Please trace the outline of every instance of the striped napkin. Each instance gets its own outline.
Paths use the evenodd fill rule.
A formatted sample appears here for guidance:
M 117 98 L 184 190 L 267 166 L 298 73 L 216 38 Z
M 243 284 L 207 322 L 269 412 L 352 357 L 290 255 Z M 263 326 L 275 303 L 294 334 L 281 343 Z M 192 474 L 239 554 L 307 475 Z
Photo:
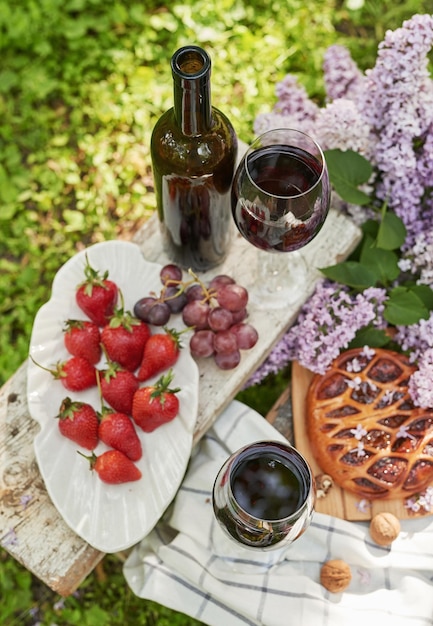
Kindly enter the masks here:
M 301 626 L 364 626 L 370 620 L 382 626 L 431 626 L 433 622 L 433 516 L 401 521 L 402 531 L 390 547 L 380 547 L 371 540 L 366 523 L 346 521 L 315 512 L 311 525 L 304 535 L 289 547 L 276 563 L 272 552 L 256 552 L 239 548 L 222 533 L 213 515 L 211 494 L 214 478 L 227 457 L 245 444 L 264 439 L 286 441 L 261 415 L 235 400 L 221 415 L 213 427 L 195 448 L 186 475 L 172 506 L 150 534 L 132 550 L 124 566 L 124 575 L 129 586 L 138 597 L 152 600 L 193 617 L 209 626 L 285 626 L 292 623 Z M 343 558 L 351 567 L 352 581 L 343 593 L 330 593 L 320 583 L 320 570 L 325 560 Z

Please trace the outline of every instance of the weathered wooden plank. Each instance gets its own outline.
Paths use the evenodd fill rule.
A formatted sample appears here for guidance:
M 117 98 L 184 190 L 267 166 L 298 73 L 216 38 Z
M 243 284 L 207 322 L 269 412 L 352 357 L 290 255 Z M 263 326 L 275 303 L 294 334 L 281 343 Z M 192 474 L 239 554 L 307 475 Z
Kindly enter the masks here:
M 0 543 L 11 555 L 52 589 L 64 596 L 72 593 L 103 556 L 79 537 L 68 527 L 52 504 L 38 470 L 32 444 L 39 425 L 29 416 L 26 395 L 26 365 L 24 363 L 0 391 Z M 198 441 L 269 353 L 278 340 L 293 322 L 301 306 L 312 292 L 319 275 L 317 267 L 330 264 L 346 257 L 359 239 L 359 231 L 347 218 L 331 211 L 327 223 L 315 241 L 304 249 L 309 271 L 306 281 L 299 288 L 299 298 L 293 305 L 270 310 L 249 304 L 250 319 L 260 334 L 259 342 L 253 350 L 244 353 L 240 365 L 236 370 L 225 372 L 216 368 L 210 359 L 199 363 L 200 378 L 199 389 L 199 412 L 194 440 Z M 229 273 L 253 294 L 257 278 L 256 265 L 256 250 L 235 233 L 227 261 L 213 273 Z M 136 235 L 135 240 L 140 246 L 145 257 L 153 261 L 165 263 L 169 260 L 162 249 L 158 220 L 155 214 Z M 212 272 L 202 278 L 207 281 Z
M 39 428 L 38 423 L 29 416 L 26 393 L 26 363 L 24 363 L 7 383 L 0 389 L 0 545 L 24 566 L 55 591 L 62 595 L 71 594 L 101 559 L 104 554 L 91 547 L 67 526 L 49 498 L 35 459 L 33 440 Z

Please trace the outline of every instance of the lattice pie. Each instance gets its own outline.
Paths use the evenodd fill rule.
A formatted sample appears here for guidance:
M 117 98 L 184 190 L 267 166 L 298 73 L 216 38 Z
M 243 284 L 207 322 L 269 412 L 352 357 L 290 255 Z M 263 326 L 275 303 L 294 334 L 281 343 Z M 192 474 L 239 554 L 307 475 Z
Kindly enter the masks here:
M 389 350 L 365 348 L 348 350 L 339 356 L 325 375 L 315 375 L 307 394 L 307 431 L 313 453 L 322 470 L 330 475 L 339 486 L 363 498 L 372 499 L 388 499 L 405 498 L 425 489 L 433 480 L 433 410 L 414 407 L 408 392 L 408 380 L 415 368 L 405 356 Z

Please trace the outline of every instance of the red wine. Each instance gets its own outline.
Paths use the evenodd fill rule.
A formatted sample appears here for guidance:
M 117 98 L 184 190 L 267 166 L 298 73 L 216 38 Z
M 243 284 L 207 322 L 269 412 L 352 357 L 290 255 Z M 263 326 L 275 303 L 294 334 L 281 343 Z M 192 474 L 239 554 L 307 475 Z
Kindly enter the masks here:
M 276 545 L 283 541 L 292 541 L 300 535 L 308 525 L 312 515 L 314 499 L 314 486 L 310 471 L 305 461 L 297 451 L 289 446 L 276 442 L 266 441 L 251 444 L 232 456 L 221 469 L 216 479 L 213 491 L 213 507 L 216 518 L 224 530 L 237 541 L 245 545 L 256 548 L 268 548 Z
M 296 512 L 305 497 L 302 492 L 302 483 L 298 473 L 288 467 L 274 454 L 265 454 L 242 461 L 234 471 L 231 481 L 232 490 L 236 502 L 249 514 L 259 519 L 268 520 L 276 520 L 285 518 Z
M 327 214 L 329 203 L 329 184 L 328 177 L 323 175 L 323 165 L 316 157 L 298 147 L 285 145 L 275 145 L 261 148 L 249 154 L 240 166 L 236 174 L 232 188 L 232 211 L 235 222 L 242 235 L 258 248 L 272 251 L 285 252 L 298 249 L 306 244 L 316 236 L 323 224 Z

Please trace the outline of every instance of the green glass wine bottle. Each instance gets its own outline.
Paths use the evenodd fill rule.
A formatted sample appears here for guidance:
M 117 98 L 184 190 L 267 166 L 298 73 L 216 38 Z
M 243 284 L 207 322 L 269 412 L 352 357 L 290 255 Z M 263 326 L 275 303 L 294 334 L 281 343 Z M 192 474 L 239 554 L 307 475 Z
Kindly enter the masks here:
M 205 271 L 220 264 L 226 256 L 230 244 L 232 228 L 230 201 L 230 193 L 237 155 L 237 137 L 232 125 L 226 116 L 211 104 L 211 58 L 201 47 L 190 45 L 181 48 L 174 53 L 171 60 L 173 83 L 174 106 L 163 114 L 154 127 L 151 140 L 151 154 L 157 207 L 165 249 L 171 260 L 186 269 Z

